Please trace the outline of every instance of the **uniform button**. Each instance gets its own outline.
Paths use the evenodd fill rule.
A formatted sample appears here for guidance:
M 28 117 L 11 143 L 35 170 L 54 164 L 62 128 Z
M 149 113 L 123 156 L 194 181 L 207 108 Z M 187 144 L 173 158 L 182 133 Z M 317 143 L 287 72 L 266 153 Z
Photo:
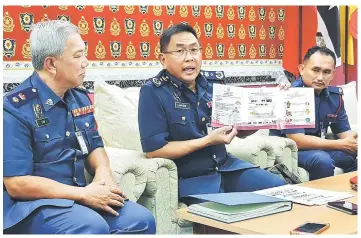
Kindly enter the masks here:
M 201 121 L 202 120 L 203 123 L 206 119 L 205 117 L 202 117 Z
M 185 121 L 186 117 L 183 116 L 181 119 L 184 121 Z
M 68 131 L 66 131 L 66 137 L 69 137 L 70 136 L 70 132 Z
M 218 171 L 218 167 L 215 167 L 215 170 Z
M 200 102 L 199 103 L 198 101 L 197 106 L 200 106 Z
M 77 157 L 75 157 L 74 159 L 75 163 L 77 161 Z M 76 178 L 75 177 L 75 179 L 76 179 Z
M 32 88 L 32 91 L 35 92 L 37 91 L 36 88 Z
M 76 177 L 73 177 L 73 180 L 76 184 L 77 180 Z
M 216 155 L 213 155 L 213 158 L 216 159 Z
M 45 135 L 46 139 L 49 139 L 51 137 L 47 134 Z
M 88 129 L 89 126 L 89 123 L 87 122 L 86 121 L 85 125 Z

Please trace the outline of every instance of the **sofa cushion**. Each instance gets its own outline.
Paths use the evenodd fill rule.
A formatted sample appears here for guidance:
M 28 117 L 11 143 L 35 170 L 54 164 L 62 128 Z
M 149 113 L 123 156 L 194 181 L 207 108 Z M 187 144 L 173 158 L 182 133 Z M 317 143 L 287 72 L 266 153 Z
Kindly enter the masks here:
M 343 89 L 343 95 L 344 105 L 348 118 L 351 128 L 352 129 L 357 131 L 357 103 L 356 86 L 356 82 L 354 81 L 344 85 L 339 86 Z
M 138 125 L 138 105 L 135 94 L 136 92 L 129 96 L 125 90 L 117 86 L 107 84 L 105 81 L 95 82 L 94 88 L 95 98 L 94 96 L 95 113 L 95 117 L 97 121 L 100 135 L 101 135 L 106 146 L 124 149 L 142 151 L 140 140 Z

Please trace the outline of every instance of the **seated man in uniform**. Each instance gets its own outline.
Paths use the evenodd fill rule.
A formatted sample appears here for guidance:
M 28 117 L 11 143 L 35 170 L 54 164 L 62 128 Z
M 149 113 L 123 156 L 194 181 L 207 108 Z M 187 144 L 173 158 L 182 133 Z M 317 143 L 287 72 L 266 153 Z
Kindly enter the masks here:
M 155 234 L 155 221 L 150 211 L 138 204 L 127 200 L 126 196 L 120 191 L 112 176 L 108 158 L 103 146 L 102 140 L 98 133 L 91 103 L 84 88 L 75 88 L 83 84 L 88 63 L 85 53 L 85 46 L 76 26 L 66 21 L 46 21 L 35 25 L 30 36 L 31 55 L 35 72 L 15 89 L 4 96 L 3 113 L 4 137 L 4 153 L 3 166 L 4 170 L 3 203 L 3 225 L 4 233 L 37 234 L 143 234 Z M 94 177 L 93 182 L 86 186 L 84 166 Z
M 310 176 L 310 180 L 318 179 L 331 176 L 333 175 L 335 166 L 344 169 L 345 172 L 357 171 L 357 133 L 351 130 L 343 103 L 342 94 L 342 89 L 329 85 L 335 74 L 335 67 L 336 61 L 335 54 L 327 48 L 315 46 L 310 48 L 304 57 L 303 63 L 299 67 L 300 77 L 291 84 L 294 87 L 314 87 L 315 98 L 316 128 L 307 129 L 270 130 L 270 135 L 290 138 L 296 142 L 298 149 L 298 165 L 308 171 Z M 333 133 L 337 135 L 338 140 L 329 140 L 325 138 L 329 125 Z
M 243 192 L 259 190 L 286 184 L 282 179 L 254 165 L 233 156 L 226 151 L 225 144 L 229 144 L 237 134 L 237 130 L 231 126 L 222 127 L 207 133 L 207 123 L 210 123 L 212 102 L 213 83 L 224 77 L 222 72 L 206 72 L 203 76 L 200 72 L 202 57 L 200 43 L 194 30 L 190 25 L 178 24 L 172 26 L 164 31 L 160 39 L 161 52 L 160 61 L 164 69 L 155 77 L 146 82 L 141 89 L 139 102 L 138 117 L 142 148 L 148 158 L 160 157 L 172 159 L 177 165 L 179 181 L 179 198 L 188 205 L 199 202 L 186 196 L 186 195 L 225 192 Z

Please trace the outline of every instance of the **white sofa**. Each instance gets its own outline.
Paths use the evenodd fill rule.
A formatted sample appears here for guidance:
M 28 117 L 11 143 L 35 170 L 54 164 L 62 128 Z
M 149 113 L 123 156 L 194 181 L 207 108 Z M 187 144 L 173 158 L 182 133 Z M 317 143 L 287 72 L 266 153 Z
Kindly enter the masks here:
M 146 176 L 146 184 L 143 192 L 139 195 L 139 191 L 144 180 L 139 178 L 137 183 L 137 176 L 128 176 L 133 181 L 125 183 L 140 187 L 134 190 L 128 186 L 124 191 L 134 200 L 151 210 L 156 219 L 157 229 L 157 234 L 187 234 L 192 233 L 192 224 L 176 217 L 176 209 L 186 206 L 178 201 L 178 188 L 177 167 L 173 161 L 165 158 L 157 158 L 149 159 L 145 158 L 141 148 L 137 118 L 139 94 L 140 88 L 132 88 L 122 89 L 113 85 L 109 85 L 104 82 L 96 82 L 94 89 L 94 94 L 95 116 L 98 124 L 99 132 L 102 137 L 111 161 L 118 166 L 119 171 L 123 165 L 125 171 L 130 166 L 136 167 L 140 172 L 144 168 Z M 291 140 L 283 138 L 272 138 L 258 135 L 249 137 L 245 139 L 235 138 L 230 145 L 227 146 L 227 150 L 236 156 L 259 166 L 263 168 L 271 166 L 277 163 L 283 163 L 303 181 L 308 179 L 303 169 L 297 167 L 297 148 L 295 143 Z M 131 194 L 136 191 L 138 194 Z

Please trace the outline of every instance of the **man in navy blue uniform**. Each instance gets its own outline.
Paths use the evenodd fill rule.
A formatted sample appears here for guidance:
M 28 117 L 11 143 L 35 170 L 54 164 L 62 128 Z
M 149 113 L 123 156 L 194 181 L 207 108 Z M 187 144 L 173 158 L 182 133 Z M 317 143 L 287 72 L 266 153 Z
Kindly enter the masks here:
M 224 79 L 223 72 L 206 72 L 200 73 L 201 61 L 201 48 L 200 43 L 194 30 L 191 26 L 183 24 L 176 24 L 164 31 L 160 39 L 161 52 L 160 59 L 164 69 L 155 77 L 151 79 L 141 88 L 138 112 L 138 117 L 142 148 L 148 158 L 160 157 L 172 159 L 176 163 L 178 171 L 179 198 L 188 205 L 199 202 L 186 196 L 193 194 L 199 194 L 225 192 L 253 191 L 283 185 L 284 181 L 278 177 L 247 162 L 237 158 L 227 152 L 225 147 L 237 134 L 237 130 L 230 125 L 207 132 L 207 124 L 210 123 L 212 102 L 213 83 Z
M 357 133 L 351 131 L 346 112 L 344 106 L 342 96 L 342 89 L 329 85 L 335 74 L 335 67 L 336 59 L 334 53 L 327 48 L 315 46 L 309 49 L 304 58 L 303 63 L 299 66 L 300 78 L 291 83 L 293 87 L 310 87 L 314 88 L 315 96 L 315 106 L 316 124 L 315 128 L 305 129 L 270 130 L 270 135 L 286 137 L 295 141 L 299 149 L 298 156 L 298 165 L 308 171 L 311 180 L 332 176 L 334 173 L 334 167 L 344 168 L 344 172 L 357 171 Z M 329 125 L 333 133 L 337 135 L 338 140 L 329 140 L 325 138 Z
M 112 176 L 108 158 L 97 130 L 92 106 L 85 89 L 77 87 L 82 85 L 88 63 L 85 53 L 85 46 L 76 26 L 66 21 L 47 21 L 35 25 L 30 36 L 30 43 L 34 73 L 15 89 L 4 96 L 3 114 L 4 132 L 4 148 L 3 225 L 4 233 L 39 234 L 155 234 L 155 221 L 150 211 L 136 203 L 129 201 L 119 189 Z M 87 186 L 84 174 L 84 167 L 94 176 L 93 181 Z

